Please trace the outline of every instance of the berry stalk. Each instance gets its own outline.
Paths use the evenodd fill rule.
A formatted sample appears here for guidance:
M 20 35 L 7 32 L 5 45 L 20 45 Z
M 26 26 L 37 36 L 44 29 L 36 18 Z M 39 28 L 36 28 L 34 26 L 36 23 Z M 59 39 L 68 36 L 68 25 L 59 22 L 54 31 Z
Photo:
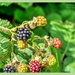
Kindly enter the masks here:
M 12 33 L 11 29 L 5 28 L 7 27 L 0 26 L 0 29 L 3 31 L 7 31 L 11 33 Z

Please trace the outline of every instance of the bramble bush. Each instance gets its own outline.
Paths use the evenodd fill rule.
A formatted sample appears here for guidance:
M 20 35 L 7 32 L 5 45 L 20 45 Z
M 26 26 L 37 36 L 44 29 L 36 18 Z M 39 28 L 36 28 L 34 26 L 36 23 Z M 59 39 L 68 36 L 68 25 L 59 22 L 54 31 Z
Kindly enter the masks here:
M 75 42 L 75 28 L 74 19 L 75 21 L 74 12 L 74 8 L 71 7 L 71 8 L 68 6 L 74 6 L 74 4 L 64 3 L 57 3 L 59 4 L 51 3 L 0 3 L 0 15 L 1 13 L 0 22 L 0 72 L 12 72 L 10 73 L 17 72 L 21 72 L 25 73 L 30 72 L 51 72 L 75 72 Z M 64 9 L 65 8 L 67 9 Z

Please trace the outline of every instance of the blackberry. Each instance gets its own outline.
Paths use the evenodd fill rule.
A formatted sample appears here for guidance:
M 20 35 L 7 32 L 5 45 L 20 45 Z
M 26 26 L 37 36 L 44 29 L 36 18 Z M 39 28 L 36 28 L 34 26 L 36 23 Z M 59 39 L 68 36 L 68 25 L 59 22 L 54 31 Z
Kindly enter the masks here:
M 19 48 L 22 49 L 29 47 L 28 46 L 28 45 L 27 41 L 19 40 L 17 42 Z
M 11 73 L 16 72 L 16 68 L 14 66 L 8 65 L 4 67 L 3 71 L 6 72 L 10 72 Z
M 23 63 L 20 63 L 17 68 L 17 71 L 21 73 L 22 72 L 27 72 L 28 70 L 27 65 Z
M 36 72 L 40 72 L 41 68 L 41 66 L 40 62 L 36 60 L 32 60 L 32 62 L 31 60 L 29 64 L 30 68 L 30 72 L 34 72 L 32 73 Z
M 49 66 L 52 66 L 56 64 L 56 60 L 55 56 L 51 54 L 47 59 L 47 62 Z
M 53 46 L 56 48 L 61 48 L 62 44 L 62 41 L 58 38 L 54 38 L 53 41 Z
M 43 16 L 37 16 L 37 26 L 45 26 L 47 23 L 47 21 L 45 17 Z
M 31 34 L 31 32 L 25 27 L 21 27 L 23 28 L 19 28 L 17 31 L 17 34 L 18 40 L 26 40 L 30 38 Z

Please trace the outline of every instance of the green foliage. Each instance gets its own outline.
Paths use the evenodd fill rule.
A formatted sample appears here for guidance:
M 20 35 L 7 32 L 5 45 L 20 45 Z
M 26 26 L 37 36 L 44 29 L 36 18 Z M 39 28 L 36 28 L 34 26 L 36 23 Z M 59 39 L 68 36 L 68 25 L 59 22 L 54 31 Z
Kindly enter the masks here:
M 46 53 L 51 52 L 55 55 L 57 62 L 54 66 L 50 67 L 48 66 L 46 70 L 44 69 L 42 69 L 42 72 L 75 72 L 75 8 L 70 7 L 68 6 L 72 6 L 75 5 L 75 4 L 69 3 L 57 3 L 59 4 L 53 3 L 44 3 L 46 4 L 42 3 L 41 4 L 39 3 L 0 3 L 0 15 L 1 13 L 0 19 L 1 17 L 0 22 L 0 26 L 4 26 L 3 27 L 11 29 L 13 27 L 18 25 L 24 21 L 32 20 L 32 18 L 37 16 L 41 15 L 46 17 L 48 23 L 47 24 L 45 27 L 38 27 L 33 30 L 30 30 L 34 33 L 31 38 L 32 41 L 34 39 L 34 35 L 37 35 L 42 37 L 46 35 L 49 36 L 54 37 L 52 38 L 56 37 L 59 37 L 62 41 L 62 48 L 56 50 L 55 48 L 49 47 L 48 47 L 44 49 L 48 52 Z M 4 31 L 0 29 L 0 69 L 4 67 L 5 63 L 8 62 L 8 57 L 10 61 L 10 57 L 11 59 L 12 45 L 10 39 L 9 39 L 11 35 L 9 32 Z M 31 57 L 35 52 L 35 50 L 30 46 L 29 48 L 23 49 L 18 49 L 17 44 L 17 42 L 14 47 L 15 49 L 14 53 L 16 54 L 19 61 L 22 60 L 23 62 L 28 64 L 28 61 L 29 63 Z M 45 47 L 42 46 L 44 46 L 43 41 L 41 41 L 37 39 L 35 42 L 36 42 L 36 43 L 41 49 Z M 28 41 L 31 45 L 33 43 L 31 42 L 30 41 L 30 40 Z M 1 70 L 0 70 L 1 73 L 3 71 Z M 42 5 L 43 4 L 45 5 Z
M 12 26 L 9 21 L 0 19 L 0 26 L 7 27 L 8 28 L 12 28 Z
M 30 8 L 28 7 L 32 6 L 32 3 L 21 3 L 23 2 L 17 4 L 25 9 Z
M 13 3 L 8 2 L 10 3 L 2 2 L 0 2 L 0 6 L 8 6 L 12 4 Z

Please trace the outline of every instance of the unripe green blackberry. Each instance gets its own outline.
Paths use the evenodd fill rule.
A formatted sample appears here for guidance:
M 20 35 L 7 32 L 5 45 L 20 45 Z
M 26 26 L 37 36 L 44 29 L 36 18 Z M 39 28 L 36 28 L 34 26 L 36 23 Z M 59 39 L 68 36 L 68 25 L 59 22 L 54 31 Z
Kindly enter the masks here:
M 56 59 L 54 55 L 50 55 L 49 57 L 48 55 L 47 62 L 49 66 L 52 66 L 56 64 Z
M 27 72 L 28 70 L 27 65 L 23 63 L 20 63 L 17 68 L 17 71 L 21 73 L 22 72 Z

